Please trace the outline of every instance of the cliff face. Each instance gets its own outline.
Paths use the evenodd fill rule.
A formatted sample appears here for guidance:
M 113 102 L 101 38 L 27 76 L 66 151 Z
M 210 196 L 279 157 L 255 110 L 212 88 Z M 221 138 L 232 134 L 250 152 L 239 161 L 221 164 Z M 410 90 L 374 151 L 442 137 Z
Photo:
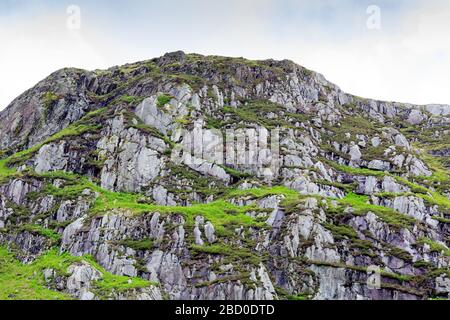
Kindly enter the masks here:
M 210 57 L 176 52 L 148 61 L 92 72 L 70 69 L 58 71 L 18 98 L 0 114 L 0 257 L 0 270 L 5 274 L 31 274 L 14 280 L 22 290 L 10 290 L 12 279 L 0 277 L 0 298 L 158 299 L 422 299 L 446 297 L 450 291 L 449 209 L 450 205 L 449 181 L 450 106 L 433 105 L 419 106 L 362 99 L 345 93 L 320 75 L 288 61 L 252 61 L 234 58 Z M 231 151 L 219 142 L 235 141 Z

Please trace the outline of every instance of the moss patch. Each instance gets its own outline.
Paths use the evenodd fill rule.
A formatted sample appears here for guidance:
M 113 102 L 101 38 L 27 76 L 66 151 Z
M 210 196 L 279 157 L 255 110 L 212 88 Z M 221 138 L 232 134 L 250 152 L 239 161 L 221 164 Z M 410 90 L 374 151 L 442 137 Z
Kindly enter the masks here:
M 35 225 L 27 224 L 19 227 L 20 232 L 21 231 L 25 231 L 29 232 L 33 234 L 37 234 L 48 238 L 52 240 L 53 242 L 58 243 L 61 239 L 61 235 L 57 233 L 52 230 L 45 228 L 39 225 Z
M 153 240 L 149 239 L 138 240 L 126 239 L 128 240 L 123 240 L 118 243 L 120 245 L 133 249 L 137 251 L 145 251 L 149 250 L 153 248 Z
M 171 101 L 173 97 L 165 94 L 161 94 L 163 95 L 159 95 L 157 99 L 157 105 L 159 108 L 163 108 L 166 105 Z

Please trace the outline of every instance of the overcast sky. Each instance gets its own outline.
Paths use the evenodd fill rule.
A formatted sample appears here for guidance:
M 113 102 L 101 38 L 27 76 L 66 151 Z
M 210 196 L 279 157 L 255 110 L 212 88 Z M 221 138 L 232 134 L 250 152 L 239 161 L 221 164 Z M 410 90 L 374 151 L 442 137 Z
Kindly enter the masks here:
M 206 0 L 95 0 L 0 0 L 0 109 L 4 108 L 17 96 L 57 69 L 64 67 L 76 67 L 88 69 L 106 68 L 115 65 L 152 58 L 170 51 L 181 50 L 188 52 L 229 56 L 241 56 L 253 59 L 289 59 L 323 74 L 346 91 L 363 97 L 422 104 L 431 103 L 450 104 L 450 0 L 224 0 L 220 1 Z M 68 10 L 70 5 L 76 5 L 75 10 Z M 373 4 L 380 9 L 379 17 Z

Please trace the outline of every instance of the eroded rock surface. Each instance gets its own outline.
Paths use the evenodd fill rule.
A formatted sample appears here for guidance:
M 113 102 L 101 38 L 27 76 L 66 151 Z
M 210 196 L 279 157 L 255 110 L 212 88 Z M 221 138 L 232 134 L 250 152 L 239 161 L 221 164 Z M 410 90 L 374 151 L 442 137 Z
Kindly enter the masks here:
M 18 98 L 0 115 L 0 243 L 22 262 L 31 265 L 49 253 L 59 252 L 64 262 L 63 272 L 54 266 L 40 268 L 36 276 L 42 276 L 48 289 L 82 300 L 109 299 L 267 300 L 276 299 L 407 299 L 446 298 L 450 292 L 449 210 L 450 206 L 448 143 L 450 128 L 450 106 L 419 106 L 363 99 L 347 94 L 318 74 L 286 60 L 249 61 L 244 59 L 192 55 L 176 52 L 163 57 L 95 72 L 67 69 L 58 71 Z M 372 268 L 379 270 L 379 287 L 373 288 L 368 281 Z M 236 144 L 234 151 L 221 146 L 230 131 Z M 186 133 L 202 133 L 201 144 Z M 256 153 L 250 145 L 260 146 Z

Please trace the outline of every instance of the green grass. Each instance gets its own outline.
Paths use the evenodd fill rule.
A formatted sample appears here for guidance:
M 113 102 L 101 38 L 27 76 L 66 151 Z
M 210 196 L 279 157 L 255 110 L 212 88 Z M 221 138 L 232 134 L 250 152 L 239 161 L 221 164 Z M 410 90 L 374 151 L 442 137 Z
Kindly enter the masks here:
M 340 122 L 340 126 L 329 126 L 328 130 L 329 129 L 335 133 L 332 136 L 333 141 L 344 142 L 348 142 L 346 135 L 346 133 L 350 133 L 354 136 L 359 135 L 371 136 L 375 136 L 378 131 L 375 125 L 366 118 L 358 115 L 344 117 Z
M 417 262 L 413 263 L 413 267 L 418 268 L 425 268 L 427 269 L 432 267 L 432 264 L 429 262 L 423 261 L 425 260 L 421 260 L 419 261 L 415 261 Z
M 425 237 L 418 239 L 418 244 L 425 245 L 423 244 L 427 244 L 430 248 L 431 251 L 434 252 L 442 253 L 446 256 L 449 257 L 450 255 L 450 249 L 445 246 L 434 241 L 428 238 L 423 238 Z
M 291 199 L 299 197 L 299 193 L 296 191 L 283 186 L 276 186 L 274 187 L 266 187 L 250 189 L 243 190 L 237 189 L 232 190 L 227 193 L 227 197 L 241 197 L 250 196 L 256 198 L 262 198 L 275 195 L 283 195 L 287 198 Z
M 67 184 L 61 188 L 57 188 L 50 184 L 45 188 L 45 193 L 51 194 L 56 197 L 65 198 L 77 198 L 85 189 L 89 189 L 97 193 L 98 196 L 91 210 L 91 214 L 96 215 L 100 215 L 105 213 L 114 209 L 120 209 L 128 211 L 138 215 L 158 212 L 162 214 L 182 214 L 187 220 L 187 224 L 193 226 L 196 216 L 202 216 L 209 221 L 215 226 L 216 232 L 219 236 L 226 236 L 234 234 L 234 229 L 241 226 L 248 227 L 263 228 L 268 226 L 265 223 L 253 218 L 246 214 L 248 212 L 261 210 L 256 205 L 240 206 L 231 203 L 227 200 L 234 197 L 251 196 L 258 199 L 272 195 L 285 195 L 285 201 L 298 199 L 300 195 L 295 191 L 281 186 L 270 188 L 266 188 L 243 190 L 238 190 L 234 189 L 226 191 L 226 195 L 224 199 L 205 204 L 195 204 L 189 207 L 181 206 L 162 206 L 140 202 L 142 196 L 137 194 L 118 192 L 111 192 L 103 189 L 85 177 L 81 177 L 73 174 L 54 172 L 45 176 L 55 176 L 67 179 Z
M 415 219 L 406 215 L 400 213 L 392 209 L 385 207 L 371 204 L 368 202 L 369 198 L 368 196 L 358 195 L 353 193 L 349 193 L 342 199 L 338 200 L 339 203 L 350 206 L 354 209 L 356 214 L 365 214 L 371 212 L 378 216 L 381 220 L 390 225 L 395 227 L 404 228 L 412 227 L 416 223 Z
M 61 235 L 53 231 L 54 230 L 47 229 L 39 225 L 35 225 L 28 224 L 24 225 L 23 225 L 18 228 L 22 231 L 27 231 L 33 234 L 36 234 L 41 235 L 50 239 L 54 241 L 55 242 L 59 242 L 61 239 Z
M 49 109 L 53 107 L 53 106 L 60 98 L 58 95 L 53 92 L 47 92 L 43 95 L 42 99 L 44 108 L 44 118 L 46 117 L 49 110 Z
M 126 103 L 127 104 L 135 106 L 139 105 L 143 100 L 145 98 L 141 97 L 126 95 L 124 95 L 117 99 L 117 101 Z
M 240 226 L 249 227 L 265 227 L 265 224 L 257 221 L 246 214 L 247 212 L 259 209 L 255 206 L 238 206 L 224 200 L 220 200 L 205 204 L 195 204 L 189 207 L 177 206 L 161 206 L 150 204 L 140 203 L 141 196 L 137 194 L 115 192 L 111 192 L 103 189 L 87 179 L 86 177 L 80 177 L 76 175 L 64 174 L 69 180 L 69 184 L 62 188 L 57 188 L 50 184 L 46 187 L 45 192 L 61 198 L 77 198 L 85 189 L 89 189 L 99 194 L 91 210 L 91 214 L 102 214 L 113 209 L 121 209 L 129 211 L 135 214 L 145 214 L 158 212 L 162 214 L 181 214 L 186 218 L 188 224 L 193 225 L 196 217 L 200 215 L 213 224 L 216 229 L 218 235 L 225 235 L 230 233 L 229 229 Z
M 16 260 L 10 252 L 6 248 L 0 247 L 0 300 L 64 300 L 71 299 L 68 295 L 55 291 L 50 290 L 45 287 L 44 278 L 42 273 L 44 269 L 53 268 L 62 273 L 66 272 L 69 265 L 74 261 L 66 255 L 58 256 L 55 249 L 31 264 L 25 265 Z
M 4 178 L 6 178 L 15 173 L 17 171 L 13 168 L 10 168 L 8 165 L 8 159 L 1 159 L 0 162 L 0 181 Z
M 130 290 L 149 287 L 150 286 L 154 286 L 158 284 L 152 283 L 146 280 L 139 278 L 132 278 L 125 276 L 120 276 L 114 275 L 110 273 L 103 273 L 103 278 L 95 283 L 95 290 L 99 295 L 103 295 L 114 292 L 118 293 L 123 292 Z
M 431 218 L 441 223 L 450 224 L 450 219 L 439 216 L 434 216 Z
M 235 205 L 223 200 L 219 200 L 206 204 L 199 204 L 188 207 L 174 206 L 175 207 L 153 206 L 151 205 L 146 208 L 143 208 L 142 212 L 157 212 L 171 214 L 181 214 L 186 217 L 188 225 L 193 225 L 194 221 L 197 216 L 203 216 L 206 220 L 211 222 L 215 227 L 217 234 L 223 236 L 232 235 L 234 229 L 241 226 L 246 227 L 257 227 L 261 228 L 266 227 L 265 223 L 256 221 L 245 213 L 254 210 L 258 210 L 257 206 L 244 206 L 242 207 Z
M 352 239 L 358 239 L 358 237 L 357 233 L 352 227 L 345 225 L 334 225 L 329 223 L 325 223 L 324 225 L 327 229 L 331 231 L 335 238 L 340 239 L 341 239 L 345 237 Z
M 94 283 L 94 291 L 102 297 L 107 297 L 108 293 L 126 291 L 132 289 L 148 287 L 156 284 L 142 279 L 123 276 L 118 276 L 107 272 L 89 257 L 74 257 L 66 253 L 60 254 L 57 249 L 51 250 L 32 263 L 27 265 L 20 263 L 5 247 L 0 247 L 0 300 L 61 300 L 72 299 L 69 295 L 46 288 L 43 273 L 44 269 L 53 269 L 60 276 L 69 276 L 67 270 L 70 265 L 84 261 L 88 263 L 103 274 L 103 278 Z
M 149 250 L 153 248 L 153 240 L 149 239 L 137 240 L 127 239 L 119 242 L 118 244 L 133 249 L 137 251 L 144 251 Z
M 297 301 L 302 301 L 311 300 L 311 299 L 314 295 L 315 294 L 304 293 L 303 294 L 295 295 L 290 295 L 286 296 L 287 301 L 288 300 Z
M 415 196 L 415 194 L 411 192 L 401 192 L 397 193 L 393 192 L 380 192 L 373 195 L 379 198 L 392 199 L 394 199 L 398 197 L 402 197 Z
M 288 188 L 284 186 L 276 186 L 272 187 L 265 187 L 243 190 L 236 189 L 227 191 L 225 197 L 229 199 L 236 197 L 249 197 L 253 199 L 259 199 L 271 196 L 276 196 L 281 195 L 285 197 L 280 204 L 284 210 L 286 214 L 297 212 L 300 210 L 298 207 L 306 198 L 315 198 L 319 200 L 322 198 L 320 196 L 306 195 L 301 195 L 296 191 Z
M 51 137 L 44 142 L 43 144 L 47 144 L 52 142 L 62 140 L 60 139 L 64 138 L 82 135 L 87 132 L 97 131 L 97 130 L 101 127 L 97 125 L 79 124 L 73 124 L 62 130 Z
M 393 247 L 389 247 L 389 253 L 390 255 L 398 258 L 408 262 L 412 262 L 413 259 L 410 253 L 400 248 L 392 246 Z
M 222 167 L 226 173 L 235 178 L 239 180 L 240 180 L 251 177 L 251 174 L 239 171 L 224 165 L 220 165 L 220 167 Z
M 103 277 L 95 283 L 94 288 L 95 292 L 100 295 L 103 296 L 113 292 L 123 292 L 129 290 L 160 285 L 157 283 L 152 282 L 140 278 L 114 275 L 108 272 L 102 267 L 91 257 L 88 256 L 83 259 L 89 263 L 89 264 L 102 273 Z
M 85 133 L 97 131 L 100 127 L 99 126 L 82 124 L 74 124 L 62 130 L 49 138 L 42 143 L 34 146 L 29 149 L 18 152 L 6 159 L 6 164 L 10 166 L 14 166 L 20 165 L 31 158 L 34 154 L 38 152 L 41 147 L 47 144 L 61 140 L 68 137 L 79 136 Z
M 216 117 L 214 117 L 207 115 L 205 119 L 207 129 L 219 129 L 223 128 L 226 124 L 224 121 L 220 120 Z
M 217 255 L 224 256 L 231 262 L 237 263 L 235 262 L 239 261 L 242 263 L 249 264 L 257 266 L 261 263 L 262 257 L 254 253 L 250 250 L 242 247 L 233 247 L 223 244 L 216 244 L 212 245 L 206 245 L 202 246 L 196 245 L 192 245 L 190 248 L 191 253 L 195 255 L 204 254 Z
M 441 140 L 437 139 L 434 137 L 431 138 L 432 140 L 426 143 L 418 143 L 414 145 L 419 149 L 423 149 L 419 156 L 433 172 L 432 176 L 428 177 L 418 177 L 417 179 L 422 183 L 434 188 L 438 191 L 448 191 L 448 187 L 450 184 L 450 172 L 445 164 L 448 159 L 443 157 L 441 158 L 433 156 L 427 152 L 429 152 L 436 150 L 441 150 L 449 147 L 450 141 L 450 134 L 448 134 Z M 432 130 L 433 134 L 436 131 Z
M 437 205 L 443 210 L 449 213 L 450 207 L 450 199 L 443 195 L 437 191 L 434 191 L 416 183 L 410 181 L 406 179 L 389 173 L 362 168 L 355 168 L 347 166 L 341 165 L 336 164 L 330 161 L 326 161 L 326 163 L 334 168 L 339 171 L 355 175 L 366 176 L 384 177 L 387 176 L 393 177 L 396 181 L 401 184 L 409 187 L 414 195 L 422 198 L 429 203 L 433 205 Z
M 429 195 L 418 195 L 421 197 L 427 202 L 438 206 L 442 210 L 450 214 L 450 199 L 445 196 L 444 196 L 439 193 L 434 191 L 430 191 Z
M 355 175 L 366 176 L 368 176 L 383 177 L 387 175 L 385 172 L 364 168 L 356 168 L 348 166 L 338 164 L 327 160 L 326 163 L 334 168 L 339 171 Z
M 86 114 L 80 121 L 86 122 L 102 116 L 106 114 L 108 110 L 108 108 L 107 107 L 103 107 L 92 111 Z
M 97 132 L 101 127 L 101 125 L 93 124 L 93 120 L 97 117 L 101 116 L 107 109 L 102 107 L 101 109 L 95 110 L 87 114 L 80 120 L 46 139 L 45 141 L 30 148 L 16 153 L 4 159 L 0 160 L 0 178 L 13 174 L 16 170 L 9 167 L 21 165 L 32 157 L 43 146 L 50 143 L 59 141 L 63 139 L 82 135 L 91 132 Z
M 99 125 L 91 124 L 92 120 L 106 112 L 107 108 L 101 108 L 88 113 L 79 121 L 71 125 L 48 138 L 43 142 L 28 149 L 16 153 L 6 158 L 0 160 L 0 182 L 9 177 L 18 174 L 14 166 L 18 166 L 21 165 L 28 160 L 35 154 L 45 145 L 50 143 L 59 141 L 63 139 L 82 135 L 83 134 L 91 132 L 97 132 L 102 127 Z
M 321 185 L 325 185 L 340 189 L 346 192 L 347 193 L 354 192 L 358 186 L 358 182 L 354 182 L 350 184 L 345 184 L 336 182 L 332 182 L 325 180 L 320 180 L 316 182 Z
M 411 188 L 412 192 L 414 192 L 416 196 L 420 197 L 427 202 L 433 205 L 436 205 L 442 210 L 450 213 L 450 199 L 436 191 L 434 191 L 400 177 L 395 177 L 398 182 L 406 185 Z
M 293 127 L 290 123 L 280 116 L 279 117 L 278 113 L 284 109 L 280 105 L 264 100 L 254 100 L 256 101 L 251 101 L 245 105 L 237 108 L 226 106 L 223 110 L 224 113 L 230 115 L 234 118 L 242 121 L 246 123 L 250 123 L 257 124 L 266 128 L 271 129 L 283 126 L 286 127 Z M 267 117 L 268 114 L 276 114 L 278 115 L 273 119 Z
M 161 94 L 163 95 L 159 95 L 157 99 L 157 105 L 159 108 L 163 108 L 166 105 L 171 101 L 173 97 L 165 94 Z
M 178 194 L 183 198 L 183 194 L 189 193 L 194 190 L 198 193 L 208 196 L 212 195 L 216 197 L 224 192 L 225 186 L 223 182 L 219 180 L 203 175 L 199 173 L 194 170 L 184 166 L 179 166 L 172 164 L 168 164 L 168 168 L 170 171 L 170 178 L 168 177 L 165 179 L 171 179 L 173 184 L 173 179 L 176 181 L 185 180 L 189 180 L 189 187 L 180 189 L 176 183 L 169 188 L 168 189 L 171 193 Z

